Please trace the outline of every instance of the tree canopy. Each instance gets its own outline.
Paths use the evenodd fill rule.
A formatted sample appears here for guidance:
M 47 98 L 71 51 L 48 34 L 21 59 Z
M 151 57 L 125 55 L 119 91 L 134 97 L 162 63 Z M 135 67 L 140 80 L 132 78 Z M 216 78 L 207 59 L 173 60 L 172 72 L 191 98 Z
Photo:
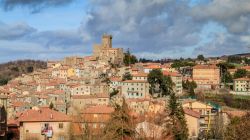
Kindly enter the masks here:
M 166 136 L 173 135 L 175 140 L 187 140 L 188 138 L 188 130 L 184 114 L 184 111 L 181 105 L 177 100 L 175 93 L 171 92 L 169 102 L 167 108 L 166 106 L 166 111 L 167 109 L 169 113 L 167 117 L 166 122 L 164 122 L 165 126 L 165 128 L 164 135 Z
M 138 62 L 138 61 L 135 55 L 132 55 L 128 49 L 126 53 L 124 53 L 124 64 L 127 66 L 131 65 L 129 64 L 134 64 Z
M 188 66 L 192 67 L 195 66 L 195 63 L 191 61 L 183 60 L 184 61 L 179 60 L 175 60 L 171 65 L 172 68 L 178 68 Z
M 231 120 L 231 121 L 227 127 L 225 132 L 224 137 L 227 140 L 240 140 L 238 139 L 246 140 L 250 138 L 249 127 L 250 129 L 250 123 L 249 118 L 250 120 L 250 115 L 248 112 L 245 116 L 241 117 L 236 117 L 232 119 Z
M 234 74 L 234 78 L 240 78 L 248 76 L 247 75 L 247 71 L 244 69 L 238 69 Z
M 164 76 L 161 70 L 159 69 L 154 69 L 148 74 L 148 78 L 147 78 L 150 85 L 150 91 L 149 91 L 153 96 L 155 93 L 159 93 L 162 95 L 160 96 L 169 95 L 171 90 L 172 90 L 174 84 L 173 83 L 171 79 L 172 78 L 168 76 Z
M 129 109 L 127 104 L 125 101 L 125 99 L 123 99 L 122 105 L 115 104 L 115 111 L 111 114 L 111 118 L 104 129 L 104 133 L 103 140 L 119 140 L 129 138 L 134 138 L 136 131 L 135 132 L 135 127 L 132 122 L 132 120 L 129 114 Z
M 201 61 L 204 61 L 205 59 L 205 57 L 201 54 L 197 56 L 197 59 Z

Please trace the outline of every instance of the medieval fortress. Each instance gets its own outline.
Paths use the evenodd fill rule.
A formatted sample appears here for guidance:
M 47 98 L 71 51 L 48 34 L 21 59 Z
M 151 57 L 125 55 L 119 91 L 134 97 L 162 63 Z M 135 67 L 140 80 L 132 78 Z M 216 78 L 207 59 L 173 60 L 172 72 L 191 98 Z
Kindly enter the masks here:
M 112 35 L 109 35 L 105 34 L 102 36 L 102 40 L 101 44 L 95 44 L 93 47 L 93 54 L 92 56 L 82 57 L 73 56 L 67 57 L 64 58 L 63 63 L 66 65 L 77 65 L 85 63 L 89 61 L 98 61 L 99 63 L 106 64 L 112 64 L 119 65 L 123 64 L 123 56 L 124 58 L 123 48 L 112 48 Z

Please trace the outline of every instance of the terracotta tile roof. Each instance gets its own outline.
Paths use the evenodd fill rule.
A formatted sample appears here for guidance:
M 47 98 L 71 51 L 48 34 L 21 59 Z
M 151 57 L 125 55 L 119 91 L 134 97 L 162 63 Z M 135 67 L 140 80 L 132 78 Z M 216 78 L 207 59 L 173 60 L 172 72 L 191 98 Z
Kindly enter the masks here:
M 62 90 L 56 90 L 52 93 L 57 94 L 64 94 L 66 92 Z
M 250 70 L 250 66 L 245 66 L 241 67 L 241 69 L 243 69 Z
M 27 102 L 15 101 L 16 102 L 12 102 L 12 106 L 17 107 L 19 107 L 24 106 L 28 104 Z
M 178 77 L 182 75 L 177 72 L 173 72 L 163 71 L 163 75 L 168 76 Z
M 98 98 L 109 98 L 109 94 L 105 93 L 97 93 L 96 96 Z
M 194 69 L 220 69 L 215 65 L 197 65 L 192 68 Z
M 160 65 L 152 64 L 153 65 L 148 65 L 143 68 L 150 69 L 158 69 L 162 67 Z
M 148 75 L 148 73 L 136 73 L 138 74 L 133 74 L 133 77 L 147 77 Z
M 8 119 L 7 124 L 9 126 L 19 126 L 19 121 L 16 119 Z
M 111 76 L 110 81 L 122 81 L 122 78 L 118 77 L 112 77 Z
M 71 118 L 65 114 L 60 112 L 55 111 L 48 108 L 40 108 L 38 109 L 33 109 L 27 110 L 21 113 L 18 119 L 21 122 L 70 122 L 71 120 Z
M 85 109 L 84 109 L 82 113 L 85 114 L 109 114 L 113 112 L 114 112 L 114 108 L 106 105 L 97 105 L 95 106 L 91 106 Z
M 147 83 L 147 81 L 145 80 L 127 80 L 122 82 L 126 83 Z
M 250 78 L 246 78 L 245 77 L 241 78 L 233 79 L 236 81 L 250 81 Z
M 200 113 L 187 108 L 184 108 L 184 113 L 191 116 L 198 118 L 200 118 Z

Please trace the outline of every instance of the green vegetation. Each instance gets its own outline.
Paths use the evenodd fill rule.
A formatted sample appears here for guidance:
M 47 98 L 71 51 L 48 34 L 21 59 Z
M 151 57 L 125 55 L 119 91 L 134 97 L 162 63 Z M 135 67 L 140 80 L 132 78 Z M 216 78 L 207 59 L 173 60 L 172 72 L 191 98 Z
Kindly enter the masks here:
M 238 63 L 238 64 L 242 63 L 242 58 L 239 56 L 229 56 L 227 62 L 230 63 Z
M 110 94 L 110 99 L 114 96 L 118 94 L 119 92 L 120 91 L 114 88 L 113 89 L 113 90 Z
M 248 96 L 232 95 L 229 94 L 225 95 L 206 94 L 205 95 L 205 101 L 211 101 L 216 103 L 222 106 L 227 106 L 232 108 L 243 109 L 250 109 L 250 105 L 249 107 L 250 101 L 250 97 Z
M 242 63 L 247 64 L 249 65 L 250 63 L 250 59 L 246 57 L 236 56 L 229 56 L 227 62 L 229 63 L 240 64 L 244 64 Z
M 244 69 L 239 69 L 234 73 L 234 77 L 235 79 L 238 78 L 246 77 L 247 75 L 247 71 Z
M 135 55 L 132 55 L 128 49 L 126 53 L 124 53 L 124 64 L 127 66 L 131 65 L 129 64 L 134 64 L 138 62 L 138 61 Z
M 166 124 L 166 132 L 165 130 L 166 135 L 173 135 L 175 140 L 187 140 L 188 138 L 188 130 L 186 122 L 184 115 L 184 111 L 180 103 L 177 102 L 177 96 L 176 98 L 175 93 L 171 93 L 170 96 L 168 107 L 170 113 L 169 114 L 169 118 L 170 118 Z
M 198 55 L 197 58 L 198 60 L 203 61 L 205 60 L 205 57 L 202 55 Z
M 125 72 L 122 78 L 123 81 L 128 80 L 132 80 L 132 74 L 131 76 L 130 72 Z
M 182 82 L 183 88 L 184 89 L 185 89 L 190 97 L 195 97 L 196 96 L 194 90 L 196 87 L 197 89 L 197 83 L 196 85 L 195 81 L 191 81 L 191 82 L 187 80 L 188 81 L 183 82 L 185 81 Z
M 183 60 L 176 60 L 172 63 L 174 64 L 171 64 L 171 67 L 174 68 L 178 68 L 187 66 L 191 66 L 191 67 L 195 66 L 195 63 L 191 61 Z
M 14 78 L 22 75 L 23 74 L 31 73 L 32 72 L 37 69 L 45 69 L 47 66 L 46 62 L 42 61 L 28 60 L 17 60 L 19 61 L 14 61 L 2 64 L 0 64 L 0 85 L 4 85 L 8 83 L 8 81 Z
M 161 70 L 159 69 L 154 69 L 148 74 L 148 78 L 147 78 L 150 85 L 150 91 L 149 91 L 151 95 L 154 95 L 155 93 L 159 93 L 161 94 L 160 97 L 168 95 L 171 93 L 173 85 L 174 85 L 170 77 L 168 76 L 164 76 Z
M 114 140 L 129 139 L 134 138 L 134 137 L 136 133 L 135 128 L 132 122 L 132 120 L 129 114 L 129 109 L 127 104 L 125 101 L 125 99 L 124 98 L 121 106 L 117 104 L 115 106 L 115 110 L 111 115 L 111 117 L 109 121 L 104 129 L 104 135 L 102 139 L 105 140 Z

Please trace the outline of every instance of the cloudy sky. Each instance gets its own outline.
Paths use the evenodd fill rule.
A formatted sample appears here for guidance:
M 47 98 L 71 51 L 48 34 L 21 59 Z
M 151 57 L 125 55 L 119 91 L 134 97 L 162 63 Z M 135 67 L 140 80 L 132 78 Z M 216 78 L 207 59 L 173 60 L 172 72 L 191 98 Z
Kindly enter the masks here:
M 163 58 L 195 57 L 199 54 L 203 54 L 206 56 L 217 56 L 225 54 L 230 54 L 250 52 L 250 0 L 0 0 L 0 62 L 4 62 L 19 59 L 40 59 L 44 60 L 51 59 L 60 59 L 66 56 L 74 55 L 83 56 L 92 54 L 92 44 L 99 43 L 102 33 L 113 34 L 113 47 L 119 47 L 128 48 L 139 57 L 158 59 Z

